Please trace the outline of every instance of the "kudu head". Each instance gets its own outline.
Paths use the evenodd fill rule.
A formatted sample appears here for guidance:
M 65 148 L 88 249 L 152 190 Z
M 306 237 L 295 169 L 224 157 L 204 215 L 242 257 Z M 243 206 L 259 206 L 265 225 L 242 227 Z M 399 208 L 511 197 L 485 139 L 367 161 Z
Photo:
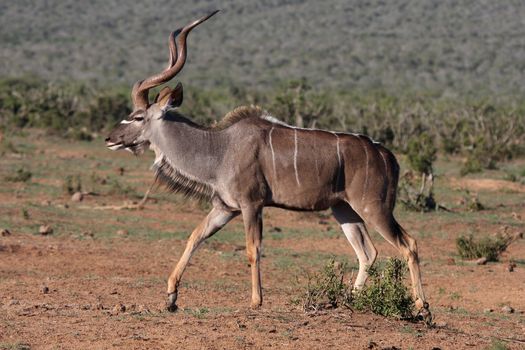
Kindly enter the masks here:
M 196 26 L 205 21 L 219 11 L 215 11 L 171 33 L 169 40 L 169 44 L 170 54 L 168 67 L 162 72 L 152 76 L 144 80 L 137 81 L 133 86 L 131 95 L 133 106 L 133 111 L 127 118 L 123 120 L 114 128 L 106 139 L 106 146 L 112 150 L 126 149 L 136 154 L 141 154 L 149 144 L 149 138 L 151 134 L 151 129 L 157 120 L 162 120 L 166 112 L 170 109 L 180 106 L 183 99 L 183 90 L 181 82 L 173 89 L 169 87 L 164 87 L 156 97 L 152 104 L 149 100 L 149 90 L 153 88 L 161 85 L 173 79 L 177 73 L 181 71 L 186 61 L 187 51 L 186 40 L 189 33 Z

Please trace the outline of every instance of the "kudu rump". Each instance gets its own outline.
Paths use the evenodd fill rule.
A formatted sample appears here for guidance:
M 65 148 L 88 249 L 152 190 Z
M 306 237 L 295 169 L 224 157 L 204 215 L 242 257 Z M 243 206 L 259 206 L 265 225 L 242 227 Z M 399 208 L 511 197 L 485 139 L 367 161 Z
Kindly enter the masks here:
M 200 244 L 240 214 L 244 221 L 247 255 L 251 266 L 252 288 L 251 306 L 256 307 L 262 305 L 262 292 L 260 266 L 262 235 L 262 210 L 266 206 L 305 211 L 325 210 L 331 208 L 335 217 L 356 253 L 359 261 L 359 270 L 354 287 L 360 289 L 368 278 L 367 271 L 376 258 L 377 252 L 366 229 L 365 223 L 375 229 L 407 259 L 417 306 L 425 317 L 430 317 L 422 288 L 416 242 L 397 222 L 393 215 L 399 172 L 399 166 L 393 154 L 383 146 L 362 135 L 292 127 L 277 120 L 258 107 L 239 107 L 230 112 L 215 126 L 210 128 L 197 125 L 177 112 L 176 108 L 182 104 L 183 90 L 180 83 L 173 89 L 165 86 L 151 104 L 148 98 L 149 89 L 168 82 L 183 68 L 187 54 L 186 41 L 188 33 L 196 26 L 212 16 L 214 12 L 172 33 L 169 39 L 170 54 L 169 65 L 164 71 L 134 84 L 131 95 L 134 111 L 114 129 L 105 141 L 111 150 L 125 149 L 139 155 L 148 147 L 154 151 L 156 157 L 153 165 L 157 179 L 174 192 L 181 192 L 191 197 L 209 198 L 213 207 L 207 216 L 191 234 L 183 254 L 168 280 L 168 309 L 174 312 L 181 277 L 192 255 Z

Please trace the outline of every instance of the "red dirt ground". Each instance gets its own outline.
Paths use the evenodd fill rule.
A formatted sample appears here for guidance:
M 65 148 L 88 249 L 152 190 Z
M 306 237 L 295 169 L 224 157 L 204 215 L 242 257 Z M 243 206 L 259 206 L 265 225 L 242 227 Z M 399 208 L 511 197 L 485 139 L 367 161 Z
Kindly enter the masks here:
M 285 275 L 266 260 L 263 266 L 265 301 L 262 310 L 249 310 L 249 270 L 241 252 L 234 244 L 205 245 L 195 256 L 185 276 L 186 285 L 180 291 L 179 303 L 181 310 L 174 314 L 164 311 L 164 281 L 182 250 L 184 241 L 176 240 L 146 241 L 127 238 L 118 238 L 101 241 L 15 233 L 10 236 L 0 238 L 1 276 L 0 317 L 1 323 L 0 343 L 29 344 L 34 348 L 182 348 L 186 349 L 281 348 L 314 348 L 327 347 L 356 349 L 375 348 L 430 349 L 434 347 L 446 349 L 481 348 L 491 343 L 493 338 L 523 340 L 525 331 L 523 316 L 525 269 L 521 264 L 514 272 L 507 272 L 505 263 L 484 265 L 448 265 L 441 252 L 451 248 L 441 239 L 422 239 L 420 243 L 426 291 L 439 327 L 429 329 L 422 325 L 343 310 L 330 311 L 316 315 L 306 315 L 290 302 L 293 291 L 290 285 L 291 276 Z M 271 242 L 271 246 L 284 246 L 292 250 L 302 251 L 321 242 L 314 239 L 293 240 L 285 239 Z M 341 238 L 323 239 L 321 251 L 352 253 Z M 506 315 L 500 311 L 501 305 L 509 303 L 516 309 L 517 313 Z M 508 255 L 523 256 L 524 248 L 521 243 L 510 249 Z M 240 255 L 239 259 L 227 260 L 220 258 L 224 251 Z M 297 216 L 281 213 L 272 214 L 274 220 Z M 508 342 L 509 348 L 518 349 L 524 343 Z M 382 252 L 392 250 L 381 241 L 379 248 Z M 452 296 L 441 293 L 439 288 L 455 291 Z M 483 314 L 485 308 L 493 308 L 495 312 Z M 43 294 L 44 286 L 50 290 Z M 121 303 L 126 310 L 118 309 Z M 187 220 L 183 214 L 178 219 Z
M 525 239 L 512 244 L 499 262 L 479 266 L 456 257 L 455 238 L 464 232 L 483 233 L 497 231 L 503 223 L 512 222 L 511 231 L 523 230 L 521 218 L 525 217 L 525 205 L 519 192 L 507 194 L 518 200 L 503 207 L 497 206 L 476 214 L 403 214 L 400 221 L 418 239 L 425 290 L 436 322 L 436 327 L 342 309 L 306 314 L 290 300 L 299 296 L 305 284 L 303 269 L 322 266 L 324 253 L 347 257 L 355 262 L 355 255 L 343 235 L 325 234 L 327 227 L 337 228 L 333 219 L 272 209 L 265 211 L 265 233 L 278 226 L 283 229 L 282 236 L 268 234 L 264 242 L 263 271 L 264 303 L 260 310 L 250 310 L 250 279 L 242 235 L 224 240 L 218 238 L 204 244 L 194 256 L 184 276 L 178 302 L 180 309 L 176 314 L 164 310 L 166 280 L 184 248 L 185 240 L 169 232 L 189 231 L 205 214 L 196 206 L 174 205 L 161 198 L 141 211 L 100 211 L 85 209 L 106 202 L 122 201 L 122 197 L 89 197 L 80 204 L 71 203 L 63 196 L 39 196 L 35 199 L 23 189 L 24 185 L 0 182 L 0 219 L 13 225 L 9 236 L 0 236 L 0 349 L 103 349 L 114 348 L 137 349 L 259 349 L 263 348 L 292 349 L 473 349 L 496 348 L 495 342 L 503 342 L 508 349 L 525 349 Z M 46 222 L 75 226 L 80 231 L 92 231 L 93 237 L 67 233 L 66 229 L 49 236 L 41 236 L 25 226 L 24 219 L 10 219 L 21 215 L 22 208 L 29 208 L 30 224 Z M 114 233 L 124 224 L 148 222 L 137 234 L 103 236 L 96 228 L 107 220 Z M 398 253 L 375 233 L 373 237 L 382 259 Z M 145 167 L 131 174 L 134 182 L 151 177 Z M 38 178 L 38 171 L 32 182 L 60 185 L 61 181 Z M 148 237 L 148 228 L 169 233 L 155 238 Z M 237 219 L 228 226 L 236 232 L 241 232 L 241 222 Z M 511 258 L 518 263 L 512 273 L 507 270 Z M 515 313 L 503 313 L 503 305 L 513 306 Z M 68 156 L 82 158 L 77 151 L 71 150 Z M 40 204 L 45 200 L 51 200 L 51 206 Z M 68 212 L 62 204 L 69 204 Z M 86 212 L 93 216 L 85 219 Z

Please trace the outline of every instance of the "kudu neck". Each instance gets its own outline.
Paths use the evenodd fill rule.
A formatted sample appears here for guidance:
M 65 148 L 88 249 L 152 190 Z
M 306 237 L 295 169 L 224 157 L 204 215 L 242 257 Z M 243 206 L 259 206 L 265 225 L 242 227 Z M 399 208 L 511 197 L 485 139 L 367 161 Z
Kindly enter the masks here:
M 188 119 L 176 113 L 171 113 L 162 120 L 157 120 L 152 127 L 152 136 L 150 140 L 156 153 L 160 152 L 166 161 L 175 169 L 195 179 L 206 183 L 213 184 L 216 178 L 215 173 L 219 166 L 223 158 L 229 138 L 227 133 L 208 130 L 199 126 Z

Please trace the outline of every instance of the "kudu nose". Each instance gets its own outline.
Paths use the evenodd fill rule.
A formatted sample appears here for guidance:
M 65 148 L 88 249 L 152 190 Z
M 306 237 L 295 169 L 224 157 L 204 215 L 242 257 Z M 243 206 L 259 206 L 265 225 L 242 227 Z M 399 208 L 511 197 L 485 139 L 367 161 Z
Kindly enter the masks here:
M 105 142 L 109 142 L 110 141 L 110 137 L 107 137 L 105 140 Z

